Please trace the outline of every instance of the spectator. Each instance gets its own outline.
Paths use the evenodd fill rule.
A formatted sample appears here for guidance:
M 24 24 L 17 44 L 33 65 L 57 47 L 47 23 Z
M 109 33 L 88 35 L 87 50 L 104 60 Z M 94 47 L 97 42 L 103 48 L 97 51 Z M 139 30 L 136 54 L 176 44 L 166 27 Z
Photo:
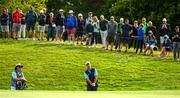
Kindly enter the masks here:
M 147 21 L 145 17 L 144 18 L 143 16 L 142 21 L 144 32 L 145 34 L 147 32 L 148 24 L 145 22 Z
M 56 16 L 56 40 L 57 42 L 59 38 L 61 44 L 62 42 L 63 44 L 62 36 L 63 38 L 63 34 L 65 31 L 65 27 L 64 23 L 65 21 L 64 10 L 62 9 L 60 9 L 58 14 Z
M 126 18 L 125 23 L 122 27 L 123 31 L 122 36 L 122 43 L 125 47 L 126 48 L 125 52 L 127 52 L 129 42 L 131 31 L 132 33 L 132 27 L 129 23 L 129 20 L 127 19 Z
M 55 35 L 55 29 L 56 27 L 54 14 L 51 12 L 48 20 L 49 20 L 48 24 L 49 22 L 48 27 L 48 34 L 47 41 L 48 39 L 48 42 L 51 37 L 53 42 L 54 41 Z
M 48 34 L 48 30 L 49 24 L 49 16 L 50 18 L 49 13 L 48 14 L 46 8 L 41 9 L 43 10 L 46 17 L 45 30 L 45 34 L 49 35 Z M 48 37 L 47 38 L 48 40 Z
M 9 38 L 9 20 L 10 22 L 9 18 L 10 20 L 9 15 L 6 9 L 3 9 L 2 15 L 0 17 L 0 21 L 2 34 L 3 33 L 5 33 L 1 35 L 3 35 L 3 38 Z
M 175 33 L 174 31 L 172 39 L 173 43 L 173 51 L 174 61 L 180 61 L 180 30 L 179 26 L 176 26 L 175 29 Z
M 76 29 L 78 25 L 76 16 L 72 15 L 74 14 L 73 10 L 69 10 L 69 15 L 66 19 L 66 28 L 68 35 L 69 44 L 72 44 L 70 42 L 72 41 L 73 46 L 74 45 L 75 37 Z
M 144 42 L 144 33 L 145 35 L 144 31 L 145 32 L 143 28 L 144 27 L 142 23 L 137 30 L 137 40 L 136 53 L 138 53 L 138 49 L 140 48 L 140 53 L 142 53 Z
M 92 35 L 94 31 L 94 28 L 90 19 L 89 23 L 86 24 L 86 29 L 87 35 L 86 42 L 86 46 L 89 48 L 91 48 L 92 43 L 92 39 L 93 35 Z
M 27 28 L 26 37 L 28 40 L 30 31 L 31 29 L 32 33 L 33 37 L 32 37 L 34 41 L 35 39 L 35 25 L 38 17 L 35 11 L 34 12 L 34 8 L 35 7 L 31 6 L 29 11 L 26 15 L 26 24 Z
M 108 50 L 108 46 L 111 45 L 111 52 L 113 49 L 115 38 L 115 36 L 117 32 L 117 22 L 115 21 L 113 16 L 110 17 L 110 22 L 108 24 L 108 29 L 107 42 L 107 46 L 106 50 Z
M 150 20 L 148 23 L 147 31 L 145 32 L 146 34 L 146 36 L 148 36 L 148 32 L 151 31 L 152 31 L 155 37 L 157 37 L 157 32 L 156 28 Z
M 45 16 L 43 9 L 42 11 L 41 9 L 40 14 L 38 17 L 39 29 L 38 28 L 39 33 L 38 40 L 44 40 L 45 24 L 46 22 L 46 14 Z
M 11 75 L 11 90 L 21 90 L 25 88 L 26 86 L 26 84 L 27 80 L 26 80 L 24 75 L 22 71 L 23 65 L 19 64 L 17 64 L 16 63 L 15 68 Z
M 84 76 L 86 80 L 87 86 L 87 91 L 97 91 L 98 89 L 98 73 L 96 69 L 97 68 L 92 68 L 91 63 L 88 61 L 86 61 L 85 65 L 87 66 L 87 70 L 84 72 Z
M 99 28 L 99 21 L 96 15 L 95 17 L 94 15 L 92 24 L 94 28 L 92 41 L 93 47 L 97 47 L 98 42 Z
M 115 42 L 115 50 L 118 52 L 120 52 L 120 48 L 121 40 L 122 31 L 123 33 L 122 27 L 124 24 L 124 18 L 120 18 L 120 22 L 118 24 L 116 37 Z
M 162 49 L 162 47 L 164 40 L 164 36 L 166 35 L 170 36 L 169 35 L 171 31 L 170 25 L 167 23 L 167 19 L 165 18 L 163 18 L 163 22 L 160 27 L 159 34 L 160 32 L 160 49 Z
M 102 48 L 106 49 L 107 48 L 106 44 L 107 46 L 106 42 L 107 34 L 108 26 L 108 22 L 104 17 L 104 15 L 101 15 L 100 18 L 100 24 L 99 22 L 100 26 L 100 31 L 102 42 Z
M 157 41 L 156 38 L 154 37 L 156 36 L 154 36 L 152 31 L 147 32 L 150 34 L 146 37 L 146 43 L 145 41 L 146 47 L 144 53 L 145 56 L 147 54 L 145 53 L 149 50 L 150 50 L 150 54 L 153 58 L 154 54 L 154 49 L 158 47 L 156 45 Z
M 82 46 L 83 44 L 83 36 L 85 25 L 85 19 L 84 21 L 83 16 L 80 12 L 78 15 L 78 22 L 77 35 L 77 46 L 79 43 L 79 41 Z
M 21 11 L 23 10 L 20 10 L 21 16 L 21 24 L 19 34 L 19 38 L 23 37 L 24 38 L 25 38 L 26 30 L 26 25 L 25 16 L 23 12 Z
M 88 18 L 86 18 L 86 25 L 88 25 L 90 21 L 93 22 L 93 13 L 91 12 L 88 13 Z M 91 22 L 91 24 L 92 24 L 92 23 Z
M 16 39 L 17 41 L 18 37 L 18 33 L 20 30 L 21 22 L 22 14 L 20 13 L 20 9 L 21 8 L 17 7 L 15 12 L 14 12 L 12 16 L 13 22 L 13 39 Z
M 159 55 L 157 55 L 161 58 L 165 57 L 169 57 L 169 56 L 171 49 L 171 40 L 170 40 L 168 35 L 165 35 L 164 38 L 163 46 L 161 51 Z
M 136 49 L 137 39 L 136 35 L 137 37 L 137 29 L 139 28 L 138 25 L 138 20 L 137 22 L 135 19 L 134 24 L 132 27 L 132 33 L 131 31 L 130 36 L 129 48 L 130 50 L 131 46 L 135 47 L 133 48 Z

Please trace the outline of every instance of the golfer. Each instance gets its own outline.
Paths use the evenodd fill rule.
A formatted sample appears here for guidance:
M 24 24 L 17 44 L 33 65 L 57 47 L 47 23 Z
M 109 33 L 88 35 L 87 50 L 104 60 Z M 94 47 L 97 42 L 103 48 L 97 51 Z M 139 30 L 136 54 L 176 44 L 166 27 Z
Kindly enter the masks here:
M 97 81 L 98 77 L 98 73 L 96 69 L 91 67 L 91 63 L 88 61 L 86 61 L 85 66 L 87 66 L 87 70 L 85 71 L 84 76 L 86 80 L 87 84 L 87 91 L 97 91 L 98 89 L 98 79 Z

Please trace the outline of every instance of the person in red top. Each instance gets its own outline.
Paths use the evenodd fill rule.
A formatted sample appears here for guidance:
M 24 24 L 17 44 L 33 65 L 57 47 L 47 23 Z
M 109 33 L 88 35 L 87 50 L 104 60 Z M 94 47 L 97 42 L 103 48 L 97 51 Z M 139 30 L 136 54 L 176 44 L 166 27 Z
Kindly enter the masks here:
M 21 8 L 17 7 L 15 12 L 14 12 L 12 16 L 13 22 L 13 38 L 17 40 L 18 38 L 18 33 L 20 30 L 21 20 L 22 14 L 20 13 L 20 9 Z

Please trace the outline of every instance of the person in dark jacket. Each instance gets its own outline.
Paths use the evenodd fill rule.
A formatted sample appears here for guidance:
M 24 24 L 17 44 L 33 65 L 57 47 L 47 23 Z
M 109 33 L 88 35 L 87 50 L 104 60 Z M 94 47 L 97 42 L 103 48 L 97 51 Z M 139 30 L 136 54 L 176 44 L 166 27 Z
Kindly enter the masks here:
M 49 22 L 48 27 L 48 34 L 47 41 L 48 39 L 48 42 L 51 37 L 53 42 L 54 41 L 55 35 L 56 30 L 54 29 L 56 29 L 55 18 L 53 13 L 51 11 L 50 16 L 48 20 L 49 20 L 48 24 Z
M 179 26 L 176 26 L 175 29 L 175 33 L 174 31 L 172 39 L 173 43 L 173 53 L 174 61 L 180 61 L 180 30 Z
M 84 76 L 86 80 L 87 86 L 87 91 L 97 91 L 98 89 L 98 73 L 96 69 L 97 68 L 92 68 L 91 63 L 88 61 L 86 61 L 85 65 L 87 68 L 88 69 L 84 72 Z
M 30 9 L 26 15 L 26 23 L 27 29 L 26 27 L 27 31 L 26 34 L 26 38 L 29 38 L 29 33 L 31 29 L 32 33 L 33 37 L 32 37 L 34 41 L 35 39 L 35 25 L 38 17 L 35 11 L 34 12 L 34 7 L 32 6 L 31 5 Z
M 90 19 L 89 22 L 86 23 L 86 30 L 87 34 L 85 35 L 87 35 L 86 40 L 86 46 L 89 48 L 91 48 L 92 44 L 91 44 L 94 30 L 94 28 Z
M 160 32 L 159 36 L 160 34 L 160 49 L 162 49 L 162 47 L 164 40 L 164 36 L 167 35 L 169 36 L 171 31 L 171 29 L 170 24 L 167 23 L 167 19 L 165 18 L 163 18 L 162 22 L 163 20 L 163 22 L 160 27 L 159 34 Z
M 46 22 L 46 17 L 43 10 L 42 11 L 41 9 L 40 14 L 38 17 L 38 21 L 39 25 L 38 29 L 39 33 L 38 40 L 44 40 L 45 24 Z
M 0 17 L 1 30 L 4 34 L 3 33 L 3 38 L 9 38 L 9 16 L 6 9 L 3 9 L 2 15 Z
M 85 25 L 85 19 L 84 21 L 83 16 L 80 12 L 78 15 L 78 22 L 77 35 L 77 46 L 79 43 L 79 41 L 82 46 L 83 44 L 83 36 Z
M 171 40 L 170 40 L 168 35 L 165 35 L 164 38 L 163 46 L 159 55 L 157 55 L 161 58 L 165 57 L 169 57 L 169 56 L 171 49 Z
M 58 38 L 60 41 L 60 43 L 63 43 L 62 36 L 63 38 L 63 34 L 65 30 L 65 26 L 64 22 L 65 22 L 64 10 L 62 9 L 60 9 L 58 14 L 56 16 L 56 40 L 58 44 Z

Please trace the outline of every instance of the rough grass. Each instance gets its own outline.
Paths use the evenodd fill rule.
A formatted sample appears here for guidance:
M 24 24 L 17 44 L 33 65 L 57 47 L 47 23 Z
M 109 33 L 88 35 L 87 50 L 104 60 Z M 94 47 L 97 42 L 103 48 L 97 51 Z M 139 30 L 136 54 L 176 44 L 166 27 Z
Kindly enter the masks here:
M 180 62 L 173 62 L 172 58 L 160 60 L 157 56 L 153 57 L 138 55 L 132 52 L 128 53 L 123 52 L 119 53 L 108 51 L 99 48 L 97 49 L 93 48 L 89 49 L 81 46 L 75 46 L 61 45 L 54 43 L 50 42 L 28 41 L 10 41 L 0 40 L 0 89 L 10 89 L 10 75 L 14 68 L 14 64 L 18 63 L 22 63 L 24 66 L 23 70 L 26 77 L 28 81 L 28 90 L 58 90 L 75 91 L 79 91 L 86 90 L 86 84 L 82 73 L 87 69 L 83 65 L 86 60 L 90 60 L 95 68 L 96 67 L 99 73 L 99 90 L 103 91 L 136 90 L 180 90 Z

